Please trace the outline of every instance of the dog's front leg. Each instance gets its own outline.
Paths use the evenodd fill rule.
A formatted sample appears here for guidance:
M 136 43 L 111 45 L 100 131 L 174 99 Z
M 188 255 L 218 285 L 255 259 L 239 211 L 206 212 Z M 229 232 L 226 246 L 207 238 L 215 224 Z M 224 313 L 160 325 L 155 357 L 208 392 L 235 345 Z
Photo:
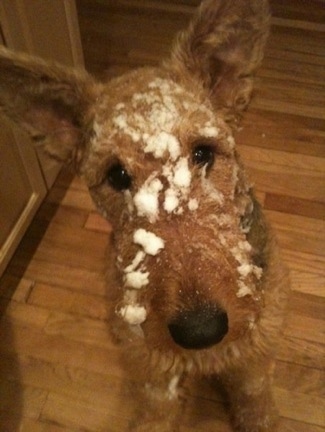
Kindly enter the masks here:
M 138 407 L 134 420 L 130 422 L 129 431 L 136 432 L 179 432 L 178 420 L 181 413 L 182 403 L 178 388 L 180 379 L 179 375 L 174 375 L 161 373 L 156 377 L 151 376 L 149 380 L 142 385 L 138 385 L 136 391 L 137 393 Z
M 252 361 L 247 363 L 241 368 L 227 370 L 221 377 L 229 398 L 233 427 L 236 432 L 275 432 L 277 429 L 277 421 L 278 417 L 271 390 L 271 374 L 272 362 L 264 359 L 258 362 Z

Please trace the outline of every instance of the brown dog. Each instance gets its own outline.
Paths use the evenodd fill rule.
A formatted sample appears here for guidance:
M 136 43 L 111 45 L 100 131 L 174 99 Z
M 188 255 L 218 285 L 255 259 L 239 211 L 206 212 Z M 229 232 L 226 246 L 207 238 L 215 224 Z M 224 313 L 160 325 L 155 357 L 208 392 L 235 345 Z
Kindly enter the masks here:
M 232 133 L 251 96 L 253 76 L 261 61 L 269 26 L 269 10 L 266 0 L 205 0 L 187 30 L 180 34 L 170 57 L 158 68 L 142 68 L 103 84 L 86 74 L 1 49 L 0 70 L 0 105 L 6 115 L 27 129 L 51 157 L 70 162 L 85 180 L 98 209 L 113 225 L 114 237 L 109 259 L 108 284 L 113 307 L 111 321 L 126 364 L 138 385 L 135 389 L 139 404 L 139 411 L 129 428 L 133 431 L 176 432 L 181 424 L 182 385 L 187 375 L 219 376 L 227 392 L 231 405 L 234 430 L 242 432 L 275 432 L 276 414 L 270 388 L 270 375 L 273 349 L 281 327 L 285 301 L 289 285 L 275 242 L 253 193 L 237 154 Z

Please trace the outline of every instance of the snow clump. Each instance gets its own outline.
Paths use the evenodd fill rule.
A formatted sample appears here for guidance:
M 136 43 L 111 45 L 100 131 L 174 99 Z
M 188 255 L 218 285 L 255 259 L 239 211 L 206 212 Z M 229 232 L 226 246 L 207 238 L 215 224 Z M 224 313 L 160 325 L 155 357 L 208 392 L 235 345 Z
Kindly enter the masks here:
M 163 188 L 161 181 L 156 177 L 156 173 L 153 173 L 145 182 L 135 195 L 133 199 L 134 204 L 137 210 L 137 215 L 147 217 L 150 222 L 152 223 L 156 221 L 158 217 L 159 209 L 159 193 Z
M 156 135 L 148 136 L 144 135 L 145 142 L 146 144 L 144 148 L 144 152 L 153 154 L 156 159 L 160 158 L 168 151 L 170 155 L 171 160 L 175 160 L 179 157 L 180 153 L 180 144 L 177 138 L 173 135 L 164 131 L 162 131 Z
M 163 207 L 167 213 L 175 212 L 180 209 L 179 204 L 183 201 L 187 199 L 189 194 L 192 176 L 190 171 L 187 157 L 182 157 L 177 162 L 175 166 L 168 163 L 164 165 L 163 170 L 163 174 L 169 182 L 169 186 L 165 192 L 165 197 Z
M 149 283 L 149 272 L 145 272 L 140 270 L 136 270 L 141 263 L 144 259 L 146 255 L 144 251 L 138 251 L 138 252 L 130 265 L 125 268 L 124 271 L 125 274 L 124 279 L 125 286 L 136 289 L 139 289 L 145 286 Z
M 263 269 L 249 262 L 249 255 L 252 250 L 252 246 L 246 241 L 240 241 L 237 246 L 231 249 L 231 253 L 239 264 L 237 268 L 239 275 L 239 279 L 237 283 L 239 288 L 237 292 L 237 297 L 243 297 L 249 295 L 253 295 L 253 289 L 249 286 L 249 282 L 251 282 L 251 276 L 253 276 L 258 280 L 262 277 Z
M 143 250 L 138 251 L 131 264 L 128 265 L 124 270 L 124 286 L 132 289 L 125 290 L 124 301 L 125 305 L 119 309 L 118 313 L 125 321 L 131 325 L 138 325 L 144 322 L 147 316 L 146 308 L 137 302 L 137 291 L 145 286 L 149 284 L 149 274 L 144 267 L 143 262 L 147 254 L 155 257 L 164 247 L 165 245 L 164 241 L 153 233 L 140 228 L 134 232 L 133 238 L 133 242 L 143 248 Z
M 158 254 L 160 250 L 164 248 L 165 244 L 164 241 L 153 233 L 140 228 L 140 229 L 136 230 L 134 234 L 133 239 L 134 243 L 139 245 L 143 247 L 145 253 L 154 256 Z
M 129 304 L 124 306 L 119 310 L 119 314 L 125 321 L 131 325 L 137 325 L 141 324 L 146 320 L 147 314 L 146 308 L 143 306 L 135 304 L 136 305 Z

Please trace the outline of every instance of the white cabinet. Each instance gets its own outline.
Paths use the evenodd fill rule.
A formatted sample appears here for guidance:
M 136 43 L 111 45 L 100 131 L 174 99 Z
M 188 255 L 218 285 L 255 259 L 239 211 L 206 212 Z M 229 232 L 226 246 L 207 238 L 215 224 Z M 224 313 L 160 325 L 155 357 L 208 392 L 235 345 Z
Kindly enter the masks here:
M 0 275 L 1 275 L 46 193 L 53 183 L 59 171 L 60 166 L 42 154 L 39 150 L 35 151 L 26 135 L 8 123 L 4 118 L 0 117 Z M 75 0 L 0 0 L 0 42 L 13 50 L 23 51 L 46 58 L 50 58 L 67 65 L 83 66 L 83 58 L 79 32 Z

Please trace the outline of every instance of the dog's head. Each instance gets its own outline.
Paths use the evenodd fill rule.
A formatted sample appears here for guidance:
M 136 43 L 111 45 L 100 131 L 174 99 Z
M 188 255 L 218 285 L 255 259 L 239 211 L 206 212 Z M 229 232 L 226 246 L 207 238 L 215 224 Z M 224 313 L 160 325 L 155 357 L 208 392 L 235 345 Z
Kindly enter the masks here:
M 132 325 L 143 324 L 144 331 L 155 345 L 194 349 L 205 348 L 223 341 L 234 340 L 254 326 L 261 304 L 265 239 L 261 234 L 262 219 L 237 156 L 232 133 L 251 96 L 253 76 L 261 60 L 268 29 L 269 14 L 266 0 L 208 0 L 203 2 L 187 31 L 180 34 L 169 58 L 160 67 L 139 69 L 105 83 L 100 83 L 86 73 L 71 70 L 1 49 L 0 68 L 0 105 L 5 114 L 23 126 L 51 157 L 70 162 L 84 179 L 99 210 L 113 225 L 117 267 L 120 271 L 121 299 L 117 313 Z

